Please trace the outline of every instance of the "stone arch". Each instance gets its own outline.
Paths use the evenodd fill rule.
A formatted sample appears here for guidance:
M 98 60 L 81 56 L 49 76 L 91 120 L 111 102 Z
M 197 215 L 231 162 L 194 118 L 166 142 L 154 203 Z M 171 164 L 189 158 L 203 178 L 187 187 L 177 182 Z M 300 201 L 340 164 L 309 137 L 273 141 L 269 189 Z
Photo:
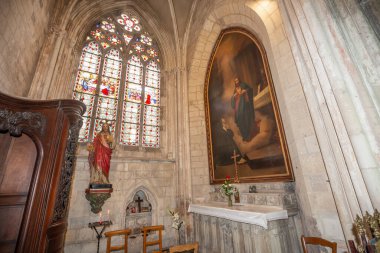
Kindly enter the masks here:
M 159 209 L 158 202 L 159 197 L 158 199 L 157 193 L 156 195 L 155 192 L 158 192 L 153 189 L 151 190 L 147 188 L 146 184 L 140 183 L 140 185 L 139 185 L 133 189 L 130 190 L 126 196 L 125 201 L 123 206 L 123 210 L 125 211 L 130 201 L 135 195 L 138 191 L 142 191 L 145 195 L 147 199 L 152 206 L 152 212 L 151 210 L 152 216 L 152 224 L 157 224 L 158 220 L 158 207 Z M 125 221 L 122 223 L 125 224 Z
M 332 196 L 324 163 L 319 146 L 313 123 L 288 38 L 285 34 L 279 7 L 277 1 L 216 1 L 203 6 L 203 10 L 198 10 L 201 14 L 197 21 L 198 29 L 194 27 L 188 32 L 194 36 L 189 39 L 187 61 L 189 66 L 188 77 L 189 118 L 190 150 L 197 150 L 190 155 L 190 161 L 203 161 L 189 163 L 192 179 L 192 184 L 197 186 L 192 188 L 192 199 L 204 198 L 204 192 L 213 191 L 213 187 L 208 184 L 209 171 L 207 157 L 207 150 L 204 108 L 204 98 L 203 94 L 208 64 L 215 43 L 222 30 L 231 27 L 241 27 L 249 31 L 260 39 L 266 51 L 271 71 L 276 95 L 292 162 L 295 179 L 297 180 L 297 189 L 300 193 L 300 201 L 307 230 L 314 234 L 318 234 L 322 230 L 321 225 L 323 218 L 317 217 L 314 212 L 315 207 L 320 208 L 329 213 L 329 216 L 339 220 L 338 214 L 335 208 L 334 197 Z M 309 186 L 314 178 L 320 180 L 324 190 L 318 193 L 330 207 L 320 205 L 311 199 L 315 194 Z M 311 144 L 313 148 L 309 149 L 305 152 L 305 143 Z M 205 179 L 202 184 L 198 182 L 200 177 Z M 304 171 L 312 171 L 313 175 L 309 175 Z M 338 223 L 337 231 L 342 231 Z M 319 222 L 313 222 L 316 218 Z
M 175 67 L 175 57 L 171 52 L 173 45 L 171 35 L 160 29 L 159 21 L 153 10 L 143 1 L 120 1 L 116 2 L 108 1 L 91 1 L 87 3 L 79 1 L 73 1 L 71 5 L 66 6 L 62 20 L 55 20 L 43 49 L 41 57 L 37 67 L 36 74 L 33 80 L 29 96 L 42 99 L 51 98 L 67 98 L 71 97 L 72 84 L 75 77 L 77 65 L 86 36 L 90 28 L 99 18 L 116 12 L 125 10 L 137 14 L 141 19 L 145 30 L 153 36 L 157 43 L 161 56 L 161 68 L 163 73 Z M 165 81 L 164 83 L 162 89 L 165 89 Z

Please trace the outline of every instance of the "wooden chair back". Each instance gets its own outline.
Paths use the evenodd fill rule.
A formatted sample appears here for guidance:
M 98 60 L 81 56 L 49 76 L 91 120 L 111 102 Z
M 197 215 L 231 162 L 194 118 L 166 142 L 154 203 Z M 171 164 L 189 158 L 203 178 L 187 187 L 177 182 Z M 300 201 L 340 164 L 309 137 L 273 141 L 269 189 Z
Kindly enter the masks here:
M 124 250 L 124 253 L 128 253 L 128 236 L 131 232 L 131 230 L 129 229 L 125 229 L 123 230 L 119 230 L 106 232 L 105 235 L 107 239 L 107 248 L 106 253 L 111 253 L 109 252 L 115 251 Z M 124 236 L 124 243 L 123 245 L 111 246 L 111 241 L 113 236 Z
M 160 253 L 162 250 L 162 231 L 164 230 L 164 226 L 162 225 L 158 225 L 156 226 L 146 226 L 142 228 L 143 236 L 143 253 L 147 253 L 147 247 L 150 246 L 158 245 Z M 150 232 L 154 232 L 157 231 L 158 233 L 158 240 L 148 241 L 148 235 Z
M 322 238 L 316 237 L 304 237 L 302 234 L 301 239 L 301 240 L 303 251 L 304 253 L 308 253 L 306 246 L 308 244 L 315 245 L 319 245 L 330 248 L 332 249 L 332 253 L 337 253 L 337 243 L 335 242 L 331 242 Z
M 186 252 L 193 250 L 193 253 L 198 253 L 198 250 L 199 246 L 198 242 L 196 242 L 194 243 L 181 245 L 173 246 L 169 248 L 169 253 L 173 253 Z

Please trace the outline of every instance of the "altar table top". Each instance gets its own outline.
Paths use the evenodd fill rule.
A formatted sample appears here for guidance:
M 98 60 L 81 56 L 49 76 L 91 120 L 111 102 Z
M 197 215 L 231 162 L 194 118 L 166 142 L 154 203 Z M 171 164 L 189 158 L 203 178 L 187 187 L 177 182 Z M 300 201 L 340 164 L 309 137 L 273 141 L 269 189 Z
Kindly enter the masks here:
M 287 210 L 285 210 L 280 207 L 258 205 L 242 204 L 235 204 L 231 207 L 228 207 L 227 202 L 208 202 L 210 203 L 191 204 L 189 205 L 188 212 L 228 219 L 233 221 L 257 225 L 267 229 L 269 221 L 284 219 L 288 218 Z

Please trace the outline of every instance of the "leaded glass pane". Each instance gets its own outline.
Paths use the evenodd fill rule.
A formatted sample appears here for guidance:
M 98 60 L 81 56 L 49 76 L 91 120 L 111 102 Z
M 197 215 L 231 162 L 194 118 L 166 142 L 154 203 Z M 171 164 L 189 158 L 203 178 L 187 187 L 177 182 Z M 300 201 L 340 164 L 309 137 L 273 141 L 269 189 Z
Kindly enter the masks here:
M 109 42 L 113 45 L 117 45 L 121 44 L 121 40 L 117 37 L 118 36 L 114 34 L 112 35 L 107 38 Z
M 116 32 L 115 31 L 115 25 L 109 22 L 104 20 L 104 21 L 101 22 L 101 27 L 102 29 L 112 33 Z
M 99 40 L 101 40 L 105 38 L 105 36 L 100 29 L 97 29 L 93 31 L 92 30 L 90 34 L 92 35 L 94 39 Z
M 117 110 L 117 100 L 104 97 L 99 97 L 98 102 L 97 109 L 96 118 L 107 120 L 116 120 Z
M 111 46 L 109 44 L 105 42 L 101 42 L 101 44 L 103 48 L 104 49 L 106 49 Z
M 123 117 L 122 121 L 131 123 L 138 124 L 140 123 L 141 105 L 139 104 L 129 102 L 125 102 L 124 104 Z
M 159 104 L 160 94 L 160 90 L 158 89 L 147 87 L 145 87 L 145 89 L 144 100 L 146 105 L 153 105 L 158 106 Z
M 152 39 L 146 34 L 142 34 L 140 38 L 140 41 L 143 43 L 151 46 L 152 44 Z
M 139 23 L 138 19 L 134 18 L 135 17 L 130 18 L 129 16 L 125 14 L 121 14 L 121 18 L 117 19 L 117 22 L 122 25 L 125 30 L 130 32 L 135 31 L 139 31 L 141 30 L 141 26 L 137 24 Z
M 124 34 L 123 35 L 126 45 L 128 45 L 131 40 L 132 40 L 133 36 L 132 35 Z
M 88 45 L 83 48 L 83 51 L 97 55 L 101 55 L 101 50 L 100 52 L 99 46 L 98 44 L 94 42 L 90 42 Z
M 159 124 L 160 111 L 159 107 L 151 106 L 145 106 L 144 115 L 144 125 L 158 126 Z
M 84 117 L 92 117 L 92 113 L 94 104 L 94 101 L 95 97 L 91 95 L 82 93 L 75 92 L 73 95 L 73 99 L 83 102 L 86 106 L 86 110 L 83 116 Z
M 152 87 L 156 88 L 160 88 L 160 72 L 154 70 L 148 69 L 146 71 L 146 75 L 145 79 L 146 81 L 146 85 Z
M 147 147 L 158 148 L 159 146 L 159 127 L 153 126 L 144 126 L 143 129 L 142 145 L 143 147 Z
M 91 118 L 87 117 L 82 117 L 83 120 L 83 124 L 80 130 L 79 135 L 78 141 L 81 142 L 86 142 L 88 140 L 90 132 L 90 128 Z
M 89 73 L 88 72 L 78 71 L 76 84 L 74 92 L 80 92 L 92 94 L 95 94 L 97 85 L 98 83 L 98 75 Z
M 134 55 L 134 57 L 133 55 L 129 61 L 128 60 L 126 78 L 127 82 L 142 84 L 142 74 L 143 74 L 142 70 L 142 66 L 140 61 L 138 57 Z
M 120 80 L 103 76 L 99 92 L 100 95 L 105 97 L 109 97 L 115 99 L 117 99 L 118 95 Z
M 151 58 L 154 58 L 158 56 L 157 50 L 156 50 L 153 48 L 149 48 L 147 51 L 147 52 Z
M 134 124 L 130 123 L 122 122 L 121 128 L 120 143 L 121 144 L 132 146 L 138 146 L 139 142 L 139 133 L 140 125 L 138 124 Z
M 128 83 L 127 86 L 127 88 L 125 94 L 125 100 L 131 101 L 134 102 L 139 103 L 141 102 L 142 94 L 142 89 L 141 85 L 137 85 L 132 83 Z
M 98 73 L 100 62 L 101 57 L 97 55 L 95 55 L 91 53 L 86 52 L 82 52 L 81 58 L 79 66 L 79 69 L 85 71 L 93 73 Z

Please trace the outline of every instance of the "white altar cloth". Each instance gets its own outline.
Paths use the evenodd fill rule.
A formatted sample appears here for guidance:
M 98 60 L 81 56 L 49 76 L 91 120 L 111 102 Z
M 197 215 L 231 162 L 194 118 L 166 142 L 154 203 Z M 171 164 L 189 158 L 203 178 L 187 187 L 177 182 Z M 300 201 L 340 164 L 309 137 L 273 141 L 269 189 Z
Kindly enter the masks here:
M 199 214 L 217 217 L 239 222 L 251 224 L 258 225 L 266 229 L 268 228 L 268 221 L 284 219 L 288 218 L 287 210 L 285 210 L 279 207 L 257 205 L 241 204 L 235 204 L 231 207 L 227 207 L 227 203 L 221 202 L 209 202 L 211 203 L 193 204 L 189 204 L 188 212 L 198 213 Z

